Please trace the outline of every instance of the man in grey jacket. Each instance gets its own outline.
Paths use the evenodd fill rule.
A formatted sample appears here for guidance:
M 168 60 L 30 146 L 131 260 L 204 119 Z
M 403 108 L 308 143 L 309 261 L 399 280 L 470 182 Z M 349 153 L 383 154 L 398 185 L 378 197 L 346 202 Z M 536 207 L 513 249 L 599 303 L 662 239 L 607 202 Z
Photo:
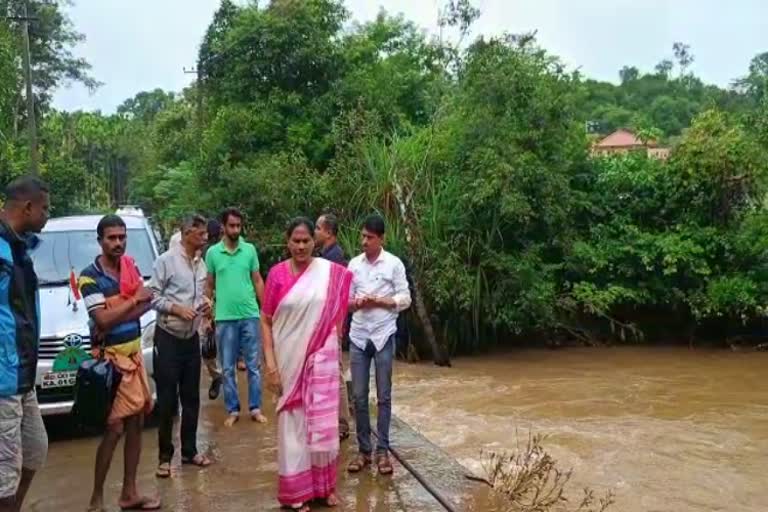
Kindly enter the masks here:
M 158 399 L 157 407 L 159 423 L 159 463 L 156 475 L 161 478 L 170 477 L 170 464 L 174 451 L 172 440 L 173 420 L 179 399 L 182 407 L 181 436 L 182 463 L 204 467 L 210 465 L 210 460 L 198 452 L 196 436 L 200 402 L 199 390 L 201 366 L 200 342 L 198 330 L 204 317 L 210 315 L 210 303 L 205 296 L 207 269 L 199 253 L 207 241 L 207 220 L 200 215 L 184 218 L 181 233 L 181 242 L 159 257 L 156 261 L 150 286 L 154 295 L 152 304 L 158 315 L 155 331 L 154 369 Z

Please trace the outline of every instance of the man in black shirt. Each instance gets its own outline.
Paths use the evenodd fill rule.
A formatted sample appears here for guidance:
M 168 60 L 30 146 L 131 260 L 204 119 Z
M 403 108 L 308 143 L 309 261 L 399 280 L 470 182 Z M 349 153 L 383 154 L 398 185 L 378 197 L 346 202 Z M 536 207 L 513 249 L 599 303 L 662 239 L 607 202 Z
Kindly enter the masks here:
M 209 390 L 209 399 L 214 400 L 219 397 L 222 381 L 222 373 L 219 367 L 217 358 L 215 354 L 211 357 L 206 357 L 212 354 L 204 354 L 203 361 L 211 378 L 211 382 Z M 207 224 L 208 240 L 207 244 L 202 251 L 202 260 L 204 262 L 208 249 L 219 242 L 222 236 L 222 225 L 217 219 L 210 219 Z M 201 339 L 205 339 L 206 336 L 215 336 L 215 329 L 210 321 L 204 321 L 201 327 Z
M 347 262 L 342 248 L 338 244 L 337 240 L 338 230 L 338 221 L 335 215 L 331 214 L 326 214 L 319 217 L 316 223 L 316 227 L 315 234 L 316 242 L 320 249 L 320 257 L 341 265 L 346 266 Z M 342 440 L 347 439 L 349 435 L 349 410 L 348 395 L 341 362 L 340 363 L 340 392 L 339 415 L 339 435 Z M 341 340 L 347 333 L 340 333 Z M 348 331 L 348 321 L 346 324 Z
M 320 257 L 344 266 L 347 264 L 343 251 L 337 242 L 338 230 L 338 221 L 335 215 L 331 214 L 326 214 L 319 217 L 316 223 L 315 239 L 320 249 Z

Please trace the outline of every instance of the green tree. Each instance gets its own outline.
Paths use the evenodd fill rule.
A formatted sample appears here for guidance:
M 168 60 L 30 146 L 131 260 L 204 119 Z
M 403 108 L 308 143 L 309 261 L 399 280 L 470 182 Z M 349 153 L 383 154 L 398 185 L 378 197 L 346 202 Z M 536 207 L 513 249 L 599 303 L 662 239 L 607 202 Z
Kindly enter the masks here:
M 8 142 L 8 138 L 12 136 L 13 119 L 17 92 L 19 90 L 20 76 L 16 62 L 18 56 L 14 42 L 14 39 L 8 27 L 5 23 L 0 23 L 0 144 Z
M 558 59 L 537 46 L 532 34 L 478 39 L 465 48 L 463 41 L 478 13 L 469 2 L 449 2 L 439 16 L 443 39 L 430 39 L 409 20 L 383 12 L 366 24 L 350 23 L 341 2 L 274 0 L 259 6 L 223 0 L 204 38 L 199 57 L 200 81 L 173 98 L 159 90 L 140 94 L 125 103 L 119 113 L 96 123 L 105 133 L 68 146 L 61 173 L 114 177 L 102 187 L 113 196 L 115 161 L 129 170 L 132 195 L 168 227 L 189 210 L 213 213 L 227 203 L 243 208 L 267 264 L 282 256 L 284 222 L 294 215 L 333 210 L 343 219 L 341 242 L 350 251 L 357 250 L 359 221 L 374 209 L 388 221 L 388 248 L 406 259 L 418 289 L 420 326 L 435 327 L 442 346 L 465 351 L 514 338 L 562 335 L 595 342 L 691 335 L 697 326 L 757 319 L 768 284 L 768 262 L 760 249 L 768 238 L 765 208 L 765 104 L 759 109 L 745 87 L 726 90 L 702 82 L 688 71 L 693 58 L 686 44 L 672 48 L 681 73 L 673 77 L 674 64 L 667 60 L 655 73 L 624 66 L 618 86 L 569 73 Z M 673 143 L 672 157 L 664 162 L 641 155 L 590 159 L 585 125 L 606 132 L 622 126 L 634 128 L 642 139 Z M 455 30 L 459 36 L 450 43 L 445 35 Z
M 78 82 L 93 90 L 101 84 L 89 74 L 91 67 L 87 60 L 73 55 L 73 48 L 85 39 L 83 35 L 75 30 L 71 21 L 62 8 L 63 2 L 50 2 L 39 0 L 28 0 L 28 15 L 36 19 L 29 26 L 31 57 L 34 89 L 38 115 L 48 108 L 54 90 L 64 82 Z M 13 0 L 0 0 L 0 13 L 6 13 L 11 16 L 21 16 L 21 3 Z M 21 25 L 13 20 L 10 25 L 13 34 L 20 34 Z M 16 117 L 22 116 L 21 101 L 17 102 Z M 23 95 L 21 87 L 16 94 Z M 18 48 L 20 41 L 20 35 L 16 43 Z M 17 65 L 21 65 L 19 60 Z
M 694 55 L 690 52 L 690 46 L 681 42 L 675 42 L 673 45 L 673 52 L 678 64 L 680 71 L 680 75 L 685 76 L 688 69 L 695 59 Z
M 762 100 L 766 97 L 766 91 L 768 91 L 768 52 L 764 52 L 755 56 L 751 61 L 749 67 L 749 72 L 747 76 L 736 81 L 735 85 L 751 98 L 755 105 L 759 105 Z
M 117 113 L 123 115 L 129 119 L 138 121 L 144 124 L 148 124 L 155 120 L 156 116 L 161 112 L 170 108 L 174 104 L 175 94 L 171 92 L 166 92 L 159 88 L 152 91 L 138 93 L 132 98 L 125 100 L 122 104 L 117 107 Z
M 640 74 L 638 68 L 631 66 L 624 66 L 619 72 L 620 79 L 622 84 L 638 79 Z

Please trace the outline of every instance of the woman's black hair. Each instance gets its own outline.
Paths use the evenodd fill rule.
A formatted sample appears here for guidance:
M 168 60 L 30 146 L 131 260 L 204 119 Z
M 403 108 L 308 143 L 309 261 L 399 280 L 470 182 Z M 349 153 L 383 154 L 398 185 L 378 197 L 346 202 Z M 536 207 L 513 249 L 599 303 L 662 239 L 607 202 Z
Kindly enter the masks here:
M 220 241 L 222 229 L 222 225 L 220 221 L 212 218 L 208 220 L 207 225 L 207 229 L 209 242 L 215 240 L 216 242 Z
M 305 217 L 296 217 L 289 223 L 286 231 L 286 235 L 289 239 L 297 227 L 303 226 L 307 229 L 311 237 L 314 237 L 315 228 L 315 224 L 309 218 Z

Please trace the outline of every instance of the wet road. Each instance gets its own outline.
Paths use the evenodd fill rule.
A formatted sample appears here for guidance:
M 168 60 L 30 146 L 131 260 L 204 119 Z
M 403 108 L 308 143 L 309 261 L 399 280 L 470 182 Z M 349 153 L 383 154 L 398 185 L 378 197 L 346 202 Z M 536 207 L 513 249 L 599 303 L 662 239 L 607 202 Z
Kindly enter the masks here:
M 139 473 L 140 490 L 146 494 L 158 493 L 164 504 L 164 510 L 199 512 L 207 511 L 280 510 L 276 500 L 277 468 L 275 420 L 270 396 L 266 396 L 269 425 L 260 425 L 252 422 L 245 416 L 232 428 L 223 427 L 225 417 L 222 401 L 208 401 L 206 388 L 201 390 L 202 404 L 199 432 L 199 447 L 216 461 L 214 465 L 206 469 L 180 466 L 178 450 L 175 458 L 172 479 L 158 480 L 154 475 L 157 458 L 157 429 L 149 426 L 143 434 L 143 453 Z M 33 512 L 48 512 L 54 510 L 64 512 L 86 510 L 92 483 L 93 462 L 99 438 L 76 436 L 65 418 L 47 422 L 50 439 L 49 459 L 46 466 L 33 483 L 24 509 Z M 438 512 L 444 510 L 403 467 L 395 463 L 395 477 L 380 477 L 373 472 L 352 476 L 343 471 L 356 446 L 352 439 L 343 443 L 342 469 L 339 473 L 339 494 L 342 504 L 335 510 L 385 512 L 410 511 Z M 106 487 L 106 502 L 110 511 L 116 510 L 122 475 L 122 443 L 115 454 Z M 470 497 L 461 510 L 487 510 L 479 497 Z M 326 507 L 315 506 L 312 510 L 322 510 Z

